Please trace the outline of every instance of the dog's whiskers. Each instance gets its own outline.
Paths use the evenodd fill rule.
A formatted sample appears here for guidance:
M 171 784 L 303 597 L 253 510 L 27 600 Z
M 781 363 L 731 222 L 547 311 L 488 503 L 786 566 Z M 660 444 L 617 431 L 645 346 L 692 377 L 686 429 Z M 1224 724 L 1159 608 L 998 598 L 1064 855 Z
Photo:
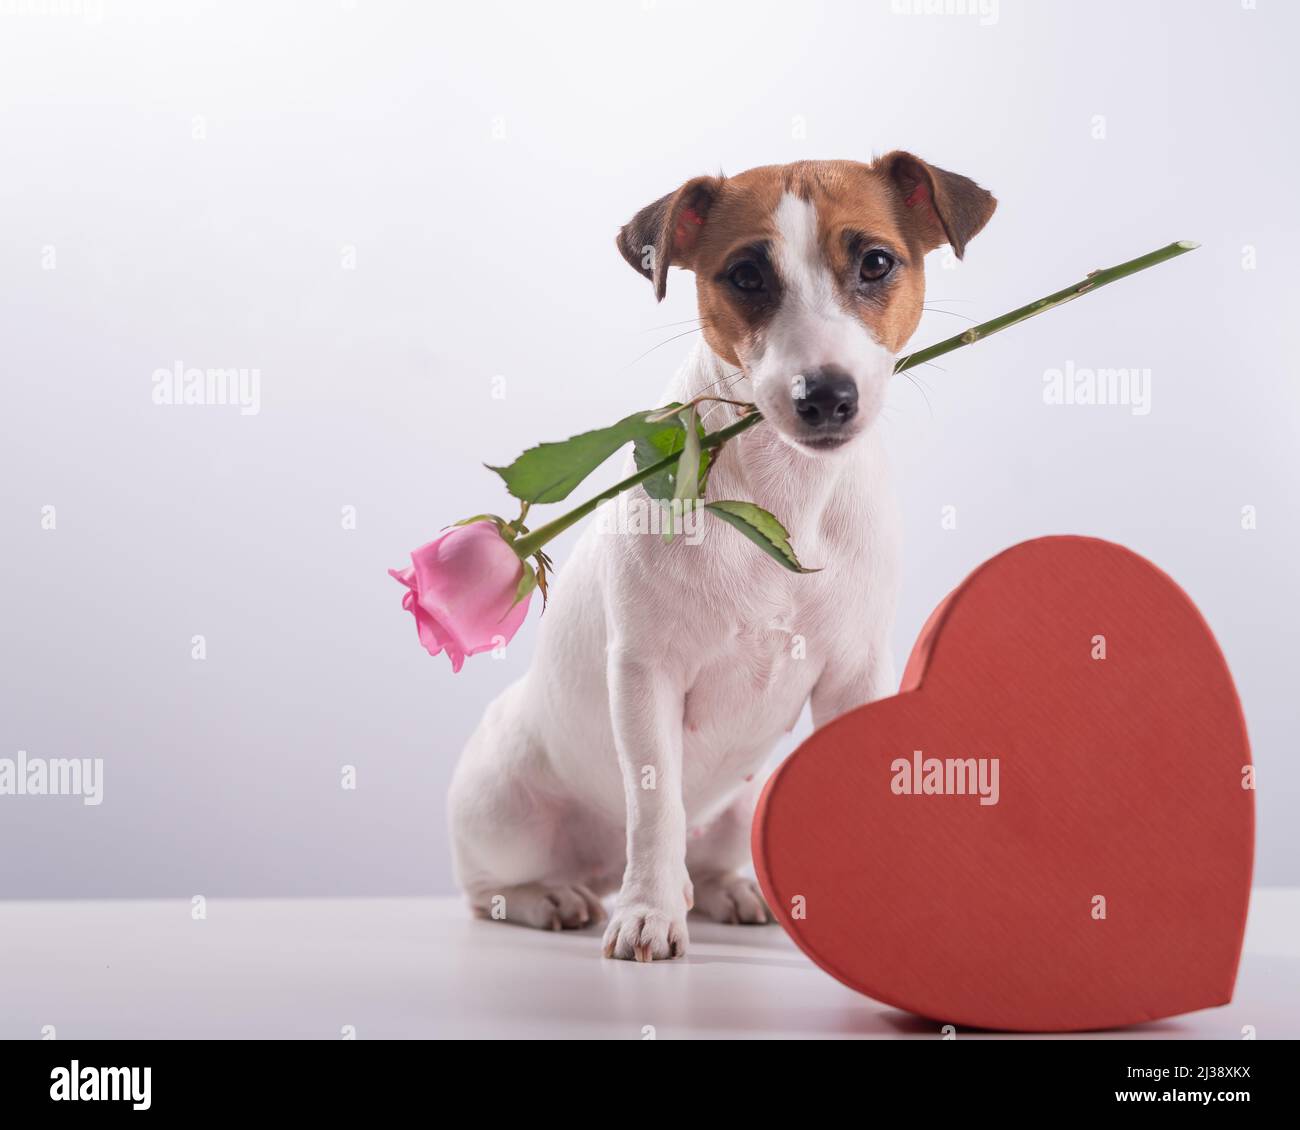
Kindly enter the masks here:
M 934 415 L 933 408 L 928 395 L 925 389 L 911 373 L 905 371 L 903 375 L 920 391 L 927 405 L 931 418 Z
M 748 375 L 741 369 L 732 374 L 728 374 L 718 380 L 706 385 L 704 391 L 711 389 L 725 381 L 727 382 L 718 391 L 722 393 L 730 391 L 740 380 Z M 704 422 L 712 413 L 722 406 L 722 402 L 716 403 L 700 416 L 700 421 Z
M 742 369 L 735 372 L 726 374 L 721 377 L 705 385 L 699 390 L 699 394 L 709 393 L 715 389 L 720 393 L 726 392 L 747 375 Z
M 977 320 L 961 313 L 943 310 L 932 306 L 926 305 L 921 308 L 926 312 L 937 313 L 959 318 L 973 324 L 978 324 Z
M 698 324 L 701 320 L 697 317 L 674 322 L 666 323 L 658 326 L 646 327 L 642 332 L 651 332 L 668 328 L 673 328 L 677 326 L 692 324 L 693 323 Z
M 701 327 L 696 327 L 673 336 L 659 343 L 655 346 L 640 355 L 627 365 L 623 371 L 625 371 L 638 363 L 638 362 L 664 346 L 683 337 L 689 336 L 690 334 L 701 332 Z

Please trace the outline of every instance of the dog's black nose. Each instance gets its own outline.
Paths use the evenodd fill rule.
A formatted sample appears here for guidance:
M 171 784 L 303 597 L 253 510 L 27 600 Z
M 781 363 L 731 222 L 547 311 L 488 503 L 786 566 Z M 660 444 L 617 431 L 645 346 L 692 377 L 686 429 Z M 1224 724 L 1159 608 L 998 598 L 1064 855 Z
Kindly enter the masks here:
M 807 426 L 833 428 L 843 426 L 856 414 L 858 403 L 858 391 L 855 381 L 847 372 L 835 366 L 828 366 L 800 374 L 794 381 L 792 393 L 797 417 Z

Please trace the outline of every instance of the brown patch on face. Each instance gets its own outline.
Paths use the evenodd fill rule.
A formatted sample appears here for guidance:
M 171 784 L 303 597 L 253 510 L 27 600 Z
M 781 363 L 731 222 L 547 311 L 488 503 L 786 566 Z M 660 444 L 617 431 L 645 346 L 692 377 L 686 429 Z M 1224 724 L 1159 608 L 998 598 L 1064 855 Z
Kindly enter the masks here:
M 705 342 L 726 362 L 740 368 L 742 355 L 749 355 L 779 307 L 783 286 L 775 265 L 776 245 L 779 238 L 774 213 L 783 192 L 782 166 L 771 166 L 755 169 L 724 181 L 714 200 L 709 222 L 698 240 L 695 262 L 697 299 Z M 749 264 L 762 275 L 763 289 L 754 293 L 739 289 L 731 279 L 740 265 Z
M 899 352 L 919 324 L 924 296 L 924 253 L 914 246 L 898 219 L 894 187 L 874 167 L 852 162 L 830 162 L 831 169 L 817 168 L 802 196 L 815 204 L 818 221 L 818 239 L 824 260 L 834 280 L 841 306 L 865 324 L 874 340 L 893 353 Z M 894 263 L 887 274 L 878 281 L 865 281 L 861 274 L 864 257 L 873 252 L 881 252 Z
M 788 280 L 781 278 L 776 213 L 783 196 L 791 193 L 816 207 L 819 259 L 833 279 L 839 304 L 863 322 L 873 338 L 891 352 L 899 352 L 915 330 L 922 314 L 925 252 L 948 241 L 960 258 L 967 242 L 984 226 L 997 204 L 991 195 L 967 178 L 938 169 L 904 152 L 893 152 L 869 165 L 851 161 L 812 161 L 756 168 L 734 177 L 698 177 L 640 212 L 620 233 L 619 248 L 631 264 L 654 281 L 658 298 L 663 296 L 669 264 L 694 270 L 703 335 L 712 349 L 729 364 L 740 366 L 761 347 L 763 337 L 784 296 Z M 880 280 L 863 279 L 863 257 L 882 252 L 894 263 Z M 757 290 L 740 284 L 760 278 Z
M 890 181 L 871 167 L 857 162 L 808 162 L 758 168 L 724 181 L 714 198 L 707 223 L 697 242 L 694 261 L 700 314 L 706 342 L 727 362 L 738 366 L 761 347 L 761 337 L 780 304 L 787 281 L 780 276 L 776 210 L 786 193 L 811 202 L 816 208 L 820 259 L 834 280 L 841 304 L 864 322 L 875 339 L 894 352 L 901 348 L 919 321 L 924 290 L 921 254 L 913 252 L 897 218 Z M 761 296 L 739 292 L 728 276 L 737 262 L 755 259 L 750 250 L 767 246 L 768 254 L 758 263 L 766 284 Z M 859 287 L 859 267 L 863 254 L 876 247 L 889 253 L 898 263 L 890 277 L 866 289 Z

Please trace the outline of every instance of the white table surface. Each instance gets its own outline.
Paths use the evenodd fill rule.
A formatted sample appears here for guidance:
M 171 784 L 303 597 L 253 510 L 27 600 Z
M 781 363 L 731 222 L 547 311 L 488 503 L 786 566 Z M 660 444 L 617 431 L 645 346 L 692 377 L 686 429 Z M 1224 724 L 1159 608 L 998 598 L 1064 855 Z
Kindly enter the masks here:
M 212 898 L 207 901 L 207 920 L 194 921 L 189 900 L 0 902 L 0 1038 L 36 1038 L 50 1025 L 58 1038 L 340 1038 L 348 1025 L 358 1038 L 507 1037 L 641 1039 L 648 1024 L 658 1037 L 816 1037 L 936 1038 L 936 1025 L 859 996 L 813 966 L 777 927 L 727 927 L 692 919 L 690 953 L 684 960 L 640 965 L 601 959 L 599 930 L 554 934 L 472 919 L 458 900 L 429 898 L 260 900 Z M 1241 1038 L 1243 1026 L 1253 1026 L 1259 1038 L 1300 1037 L 1300 888 L 1255 890 L 1235 999 L 1227 1006 L 1104 1035 L 1143 1038 Z M 1004 1038 L 962 1033 L 962 1038 Z

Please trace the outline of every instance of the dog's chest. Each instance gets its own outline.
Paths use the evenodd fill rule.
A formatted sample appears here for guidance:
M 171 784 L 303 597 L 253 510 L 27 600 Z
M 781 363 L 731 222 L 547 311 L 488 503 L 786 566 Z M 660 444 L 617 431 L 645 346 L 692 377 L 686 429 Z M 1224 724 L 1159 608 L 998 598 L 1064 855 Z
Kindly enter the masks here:
M 702 664 L 687 693 L 684 716 L 688 746 L 693 735 L 712 746 L 745 747 L 771 740 L 793 727 L 819 673 L 826 646 L 821 613 L 814 598 L 815 578 L 792 575 L 764 588 L 761 599 L 738 599 L 729 603 L 729 620 L 719 620 L 720 645 Z M 814 580 L 797 594 L 791 582 Z

